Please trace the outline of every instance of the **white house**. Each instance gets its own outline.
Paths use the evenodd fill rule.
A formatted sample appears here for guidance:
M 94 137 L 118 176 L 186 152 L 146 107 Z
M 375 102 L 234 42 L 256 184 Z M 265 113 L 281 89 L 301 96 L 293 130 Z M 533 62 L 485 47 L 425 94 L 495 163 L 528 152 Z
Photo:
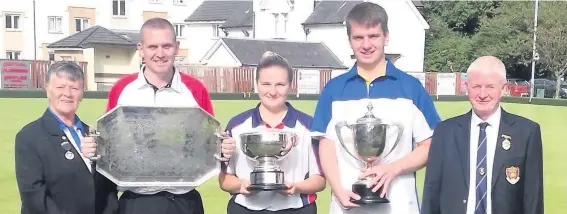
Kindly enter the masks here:
M 421 6 L 421 2 L 413 2 L 409 0 L 399 0 L 395 1 L 385 0 L 368 0 L 383 6 L 388 15 L 389 42 L 385 48 L 385 52 L 388 58 L 392 59 L 397 67 L 407 72 L 423 72 L 425 44 L 425 31 L 430 27 L 418 10 L 416 6 Z M 346 32 L 345 17 L 353 6 L 363 1 L 322 1 L 316 5 L 313 13 L 302 24 L 305 30 L 308 41 L 324 41 L 329 47 L 341 60 L 346 66 L 351 67 L 355 62 L 353 54 L 348 42 L 348 37 Z
M 206 59 L 205 55 L 210 52 L 211 48 L 219 38 L 251 38 L 261 40 L 279 39 L 295 41 L 323 42 L 339 59 L 345 66 L 350 67 L 354 64 L 353 53 L 349 46 L 345 23 L 345 16 L 354 5 L 363 1 L 311 0 L 268 0 L 234 1 L 205 0 L 186 20 L 191 33 L 189 41 L 191 50 L 187 57 L 191 63 L 206 63 L 201 59 Z M 392 59 L 398 67 L 408 72 L 423 72 L 423 63 L 425 43 L 425 32 L 429 27 L 417 8 L 422 6 L 421 1 L 400 0 L 396 1 L 380 0 L 370 0 L 386 8 L 389 16 L 390 39 L 385 51 L 388 58 Z
M 191 49 L 188 55 L 188 61 L 192 63 L 200 63 L 200 61 L 207 52 L 215 43 L 218 38 L 225 37 L 251 37 L 253 33 L 252 30 L 252 1 L 228 1 L 206 0 L 201 3 L 198 8 L 185 19 L 188 27 L 187 44 Z M 224 24 L 228 24 L 232 25 L 231 30 L 220 28 Z

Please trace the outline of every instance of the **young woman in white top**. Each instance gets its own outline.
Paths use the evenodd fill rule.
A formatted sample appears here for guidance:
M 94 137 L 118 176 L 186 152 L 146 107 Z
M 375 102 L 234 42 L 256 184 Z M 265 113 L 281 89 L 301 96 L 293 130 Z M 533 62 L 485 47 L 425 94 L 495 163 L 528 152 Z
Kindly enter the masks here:
M 260 61 L 256 70 L 256 79 L 260 103 L 255 107 L 233 117 L 227 125 L 226 132 L 230 138 L 223 140 L 222 144 L 222 155 L 230 160 L 222 164 L 223 168 L 219 176 L 219 182 L 221 189 L 233 195 L 227 206 L 227 214 L 266 214 L 270 213 L 287 214 L 314 214 L 318 212 L 315 202 L 316 197 L 315 193 L 322 191 L 325 187 L 326 183 L 319 166 L 318 157 L 318 142 L 312 140 L 309 130 L 312 117 L 296 109 L 286 100 L 293 78 L 293 70 L 288 61 L 283 57 L 271 52 L 266 52 Z M 297 145 L 291 149 L 287 157 L 278 163 L 284 174 L 287 189 L 282 190 L 254 192 L 247 189 L 250 185 L 250 174 L 253 170 L 256 163 L 248 159 L 242 152 L 239 136 L 242 133 L 252 131 L 257 128 L 263 128 L 280 129 L 294 132 L 297 136 Z

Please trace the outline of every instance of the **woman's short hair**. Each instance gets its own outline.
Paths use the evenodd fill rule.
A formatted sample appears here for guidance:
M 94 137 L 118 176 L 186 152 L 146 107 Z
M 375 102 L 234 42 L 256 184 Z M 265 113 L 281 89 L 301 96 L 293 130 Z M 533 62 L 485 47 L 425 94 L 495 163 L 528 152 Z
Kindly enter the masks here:
M 288 60 L 281 56 L 275 53 L 270 51 L 266 51 L 262 56 L 256 70 L 256 81 L 258 81 L 260 72 L 262 69 L 270 67 L 277 66 L 281 67 L 287 70 L 289 83 L 291 83 L 293 79 L 293 69 Z

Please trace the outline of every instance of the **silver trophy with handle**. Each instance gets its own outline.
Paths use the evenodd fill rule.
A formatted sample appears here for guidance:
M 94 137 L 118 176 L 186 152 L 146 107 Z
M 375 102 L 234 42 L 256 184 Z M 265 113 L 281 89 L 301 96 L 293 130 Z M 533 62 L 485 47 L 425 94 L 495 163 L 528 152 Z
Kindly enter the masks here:
M 240 141 L 240 148 L 247 159 L 254 161 L 256 164 L 253 170 L 250 174 L 250 185 L 248 188 L 249 191 L 274 191 L 287 189 L 284 173 L 280 167 L 278 162 L 283 161 L 297 144 L 297 134 L 288 131 L 277 129 L 260 129 L 254 131 L 243 133 L 239 135 Z
M 369 102 L 367 113 L 353 124 L 349 124 L 345 121 L 338 122 L 335 127 L 339 142 L 349 155 L 358 161 L 363 163 L 366 169 L 369 170 L 372 168 L 374 162 L 380 159 L 383 160 L 395 149 L 401 139 L 404 129 L 402 125 L 395 123 L 387 123 L 374 116 L 372 112 L 372 104 Z M 352 186 L 352 191 L 362 197 L 358 200 L 351 199 L 352 202 L 357 204 L 390 203 L 387 198 L 380 197 L 382 187 L 376 192 L 372 192 L 372 189 L 367 187 L 367 184 L 371 182 L 373 178 L 369 176 L 358 180 Z M 348 127 L 350 136 L 352 140 L 344 140 L 341 133 L 341 128 Z M 392 142 L 387 137 L 387 133 L 396 133 L 397 138 Z M 385 148 L 391 148 L 386 153 Z M 392 143 L 391 146 L 387 143 Z

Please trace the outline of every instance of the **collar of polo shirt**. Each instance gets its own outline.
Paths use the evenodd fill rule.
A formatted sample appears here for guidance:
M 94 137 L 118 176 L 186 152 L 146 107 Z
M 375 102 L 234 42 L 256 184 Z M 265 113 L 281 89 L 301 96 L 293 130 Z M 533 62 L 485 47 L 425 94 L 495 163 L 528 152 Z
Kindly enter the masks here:
M 298 111 L 288 102 L 285 103 L 288 109 L 286 114 L 282 122 L 284 126 L 289 127 L 295 127 L 297 119 L 296 115 L 296 111 Z M 252 127 L 255 128 L 261 125 L 264 125 L 264 121 L 261 117 L 259 109 L 260 103 L 258 103 L 252 115 Z
M 172 76 L 168 83 L 164 87 L 160 88 L 159 88 L 152 84 L 148 81 L 144 74 L 146 66 L 147 65 L 142 65 L 138 74 L 138 78 L 132 83 L 135 84 L 139 87 L 137 88 L 149 87 L 153 88 L 155 92 L 156 91 L 163 88 L 170 88 L 177 92 L 181 92 L 181 87 L 180 83 L 181 83 L 179 74 L 175 67 L 173 69 L 174 74 Z
M 390 60 L 386 60 L 386 70 L 384 76 L 382 76 L 375 79 L 378 79 L 382 77 L 389 77 L 393 79 L 395 79 L 399 78 L 398 74 L 396 71 L 396 69 L 393 64 Z M 357 63 L 355 63 L 352 67 L 345 75 L 347 75 L 348 79 L 351 80 L 356 78 L 360 78 L 366 81 L 363 77 L 358 74 Z

